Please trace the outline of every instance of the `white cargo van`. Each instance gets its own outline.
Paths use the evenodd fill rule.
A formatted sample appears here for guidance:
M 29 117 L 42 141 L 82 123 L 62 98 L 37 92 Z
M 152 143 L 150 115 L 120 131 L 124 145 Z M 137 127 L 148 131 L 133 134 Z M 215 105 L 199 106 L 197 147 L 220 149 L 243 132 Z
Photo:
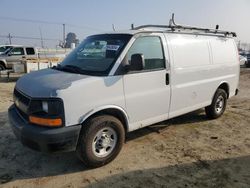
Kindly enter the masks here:
M 128 31 L 94 35 L 87 38 L 58 66 L 53 68 L 30 73 L 24 76 L 17 81 L 14 92 L 14 103 L 9 109 L 9 117 L 14 133 L 23 144 L 33 149 L 47 152 L 70 151 L 76 151 L 80 159 L 88 166 L 96 167 L 101 166 L 113 160 L 119 153 L 124 142 L 126 133 L 174 117 L 205 107 L 206 114 L 210 118 L 217 118 L 222 115 L 226 107 L 227 99 L 237 94 L 239 78 L 239 61 L 238 52 L 233 37 L 236 33 L 223 31 L 183 26 L 172 24 L 168 26 L 148 25 L 134 28 Z

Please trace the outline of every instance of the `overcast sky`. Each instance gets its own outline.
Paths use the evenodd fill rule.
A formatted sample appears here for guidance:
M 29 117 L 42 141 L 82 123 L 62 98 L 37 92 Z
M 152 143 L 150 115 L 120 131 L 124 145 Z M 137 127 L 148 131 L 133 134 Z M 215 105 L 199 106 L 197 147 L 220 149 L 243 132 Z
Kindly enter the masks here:
M 131 22 L 136 25 L 145 24 L 168 24 L 172 12 L 176 14 L 176 22 L 185 24 L 213 28 L 215 28 L 216 23 L 220 25 L 220 29 L 233 31 L 237 32 L 238 36 L 237 40 L 250 43 L 250 0 L 102 0 L 46 0 L 0 0 L 0 44 L 8 43 L 8 38 L 2 38 L 10 33 L 13 36 L 31 37 L 40 38 L 40 30 L 44 38 L 58 39 L 54 41 L 45 41 L 45 45 L 51 47 L 55 47 L 59 40 L 62 40 L 62 23 L 66 23 L 66 32 L 75 32 L 78 38 L 81 40 L 88 35 L 112 30 L 112 24 L 115 25 L 116 30 L 122 30 L 130 28 Z M 12 43 L 26 44 L 40 46 L 40 40 L 20 39 L 12 38 Z M 22 22 L 20 20 L 39 20 L 47 22 L 53 22 L 54 24 Z M 13 19 L 21 19 L 16 21 Z

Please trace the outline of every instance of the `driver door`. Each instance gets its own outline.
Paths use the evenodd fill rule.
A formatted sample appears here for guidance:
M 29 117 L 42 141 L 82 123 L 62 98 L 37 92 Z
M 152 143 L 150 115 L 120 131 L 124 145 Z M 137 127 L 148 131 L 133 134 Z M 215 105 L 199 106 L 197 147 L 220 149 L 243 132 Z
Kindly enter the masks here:
M 16 63 L 20 63 L 22 59 L 23 56 L 25 56 L 24 48 L 22 47 L 14 47 L 8 54 L 7 58 L 6 59 L 8 63 L 9 68 L 13 66 L 12 65 Z
M 165 67 L 169 67 L 166 63 L 166 54 L 164 53 L 166 47 L 166 43 L 163 34 L 155 34 L 151 35 L 142 36 L 138 37 L 132 45 L 127 54 L 128 62 L 126 63 L 130 63 L 132 54 L 143 54 L 145 61 L 145 65 L 142 71 L 130 71 L 123 76 L 124 82 L 124 90 L 125 94 L 126 108 L 129 118 L 132 130 L 142 127 L 164 120 L 168 118 L 170 99 L 169 72 Z

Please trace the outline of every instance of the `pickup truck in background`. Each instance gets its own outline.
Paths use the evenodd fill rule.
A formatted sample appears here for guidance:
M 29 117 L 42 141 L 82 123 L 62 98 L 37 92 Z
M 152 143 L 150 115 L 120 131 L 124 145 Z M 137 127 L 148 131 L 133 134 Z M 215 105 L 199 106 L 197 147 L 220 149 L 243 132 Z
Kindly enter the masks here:
M 13 68 L 13 64 L 20 64 L 23 60 L 27 60 L 31 59 L 32 60 L 45 59 L 58 58 L 62 59 L 69 53 L 71 49 L 41 49 L 33 47 L 24 46 L 20 46 L 14 45 L 16 46 L 8 46 L 4 47 L 7 49 L 0 55 L 0 70 L 11 69 Z

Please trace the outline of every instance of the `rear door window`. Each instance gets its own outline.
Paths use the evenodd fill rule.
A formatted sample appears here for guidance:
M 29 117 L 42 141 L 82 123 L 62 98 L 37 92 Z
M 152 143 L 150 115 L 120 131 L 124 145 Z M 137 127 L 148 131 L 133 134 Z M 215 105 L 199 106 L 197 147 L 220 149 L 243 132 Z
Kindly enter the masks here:
M 26 48 L 26 51 L 27 55 L 35 55 L 35 51 L 34 48 Z

